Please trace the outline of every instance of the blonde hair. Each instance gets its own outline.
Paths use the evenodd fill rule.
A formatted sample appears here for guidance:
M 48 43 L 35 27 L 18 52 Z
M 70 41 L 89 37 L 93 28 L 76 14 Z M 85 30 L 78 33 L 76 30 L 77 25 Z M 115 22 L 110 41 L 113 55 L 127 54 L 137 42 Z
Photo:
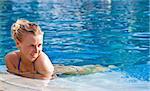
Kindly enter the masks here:
M 39 35 L 43 34 L 42 30 L 41 30 L 40 26 L 39 26 L 36 24 L 27 20 L 23 19 L 20 19 L 16 21 L 11 27 L 11 33 L 12 37 L 14 40 L 18 40 L 21 41 L 24 33 L 31 33 L 35 35 Z

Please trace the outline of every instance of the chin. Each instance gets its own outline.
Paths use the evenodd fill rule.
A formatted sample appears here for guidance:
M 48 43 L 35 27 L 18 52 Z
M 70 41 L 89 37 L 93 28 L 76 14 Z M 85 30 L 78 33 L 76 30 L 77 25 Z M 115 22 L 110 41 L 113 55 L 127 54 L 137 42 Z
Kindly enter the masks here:
M 30 57 L 30 58 L 27 59 L 31 62 L 35 61 L 34 60 L 34 59 Z
M 32 62 L 37 59 L 38 55 L 39 54 L 34 54 L 33 56 L 32 53 L 29 57 Z
M 32 57 L 34 56 L 30 57 L 30 61 L 33 62 L 35 60 L 36 60 L 37 57 Z

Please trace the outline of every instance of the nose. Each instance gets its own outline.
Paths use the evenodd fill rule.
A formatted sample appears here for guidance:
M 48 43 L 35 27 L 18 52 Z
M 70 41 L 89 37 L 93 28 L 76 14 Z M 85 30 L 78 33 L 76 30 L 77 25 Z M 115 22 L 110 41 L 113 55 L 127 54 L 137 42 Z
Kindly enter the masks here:
M 34 48 L 34 52 L 37 53 L 38 53 L 39 49 L 38 46 L 35 46 Z

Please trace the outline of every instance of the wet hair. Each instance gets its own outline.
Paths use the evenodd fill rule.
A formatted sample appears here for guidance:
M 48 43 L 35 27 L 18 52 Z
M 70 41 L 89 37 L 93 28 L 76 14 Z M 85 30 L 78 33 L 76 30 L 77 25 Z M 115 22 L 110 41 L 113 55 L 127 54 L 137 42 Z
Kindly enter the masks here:
M 11 34 L 13 39 L 16 40 L 22 41 L 23 35 L 23 34 L 27 33 L 31 33 L 36 36 L 37 35 L 43 35 L 43 33 L 39 25 L 37 25 L 37 24 L 24 19 L 20 19 L 16 21 L 11 27 Z

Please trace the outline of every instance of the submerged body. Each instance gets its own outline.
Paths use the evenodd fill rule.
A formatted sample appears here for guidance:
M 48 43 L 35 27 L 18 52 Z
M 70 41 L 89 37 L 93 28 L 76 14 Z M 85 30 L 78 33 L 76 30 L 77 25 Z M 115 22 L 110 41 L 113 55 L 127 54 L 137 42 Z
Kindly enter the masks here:
M 68 66 L 56 64 L 55 66 L 54 64 L 54 70 L 55 68 L 54 73 L 54 74 L 58 74 L 73 75 L 83 75 L 99 72 L 104 72 L 109 70 L 111 68 L 107 67 L 104 67 L 100 65 L 91 65 L 77 66 Z

